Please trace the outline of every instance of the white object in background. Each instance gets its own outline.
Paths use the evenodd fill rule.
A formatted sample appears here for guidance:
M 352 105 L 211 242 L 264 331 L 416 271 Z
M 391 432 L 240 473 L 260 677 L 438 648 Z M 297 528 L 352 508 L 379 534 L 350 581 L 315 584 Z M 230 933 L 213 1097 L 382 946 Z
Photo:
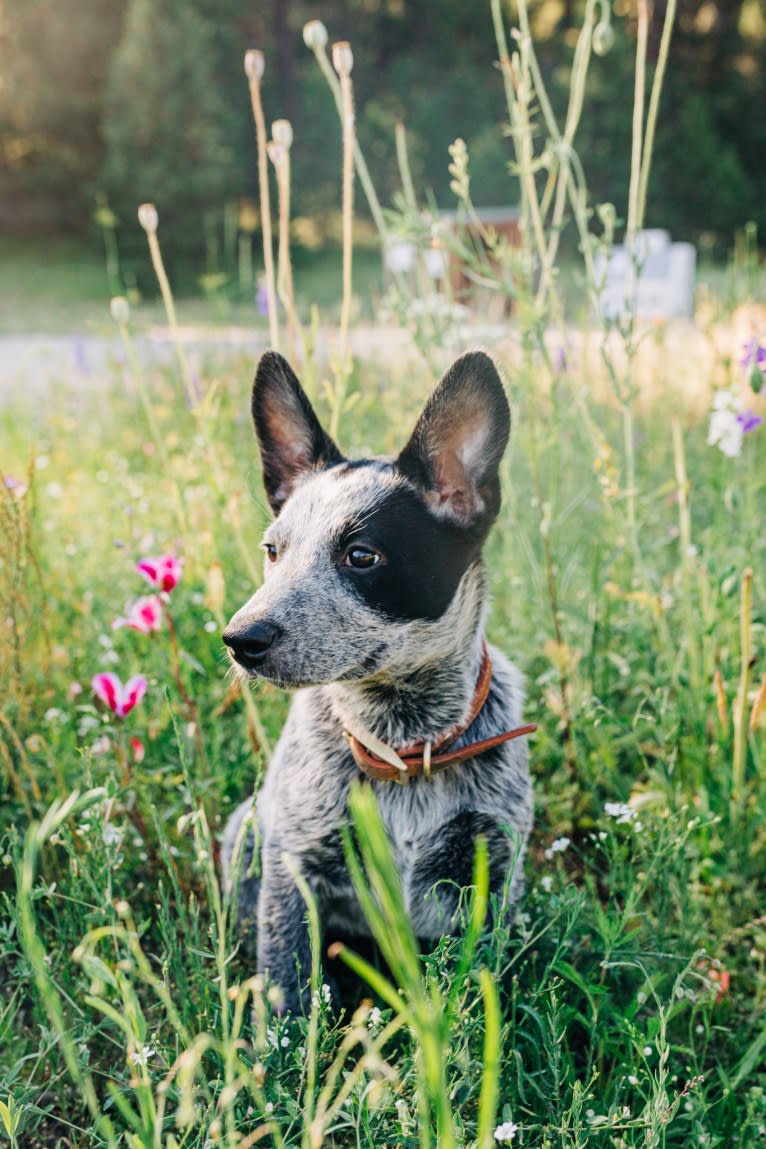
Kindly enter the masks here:
M 436 281 L 447 274 L 448 264 L 448 254 L 443 248 L 433 247 L 426 250 L 425 255 L 425 263 L 428 276 Z
M 413 269 L 416 256 L 416 248 L 414 244 L 408 241 L 398 240 L 390 243 L 386 248 L 384 253 L 385 265 L 390 272 L 406 274 Z
M 625 246 L 614 246 L 606 268 L 603 254 L 598 252 L 595 264 L 596 279 L 603 284 L 599 297 L 600 309 L 605 318 L 614 319 L 627 314 L 635 307 L 635 315 L 642 318 L 663 319 L 693 316 L 696 261 L 696 251 L 693 245 L 686 243 L 671 244 L 669 233 L 661 229 L 648 229 L 638 233 L 634 241 L 635 260 Z

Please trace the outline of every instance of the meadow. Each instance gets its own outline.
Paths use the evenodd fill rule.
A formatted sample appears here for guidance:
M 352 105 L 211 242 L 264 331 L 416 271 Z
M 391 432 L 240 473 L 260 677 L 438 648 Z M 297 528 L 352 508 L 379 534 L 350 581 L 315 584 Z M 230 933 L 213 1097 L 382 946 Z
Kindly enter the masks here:
M 511 1144 L 529 1149 L 750 1146 L 766 1143 L 766 919 L 764 912 L 766 761 L 766 558 L 763 396 L 766 281 L 752 247 L 699 296 L 695 320 L 662 325 L 629 318 L 599 322 L 582 306 L 575 325 L 557 286 L 564 205 L 579 176 L 562 149 L 547 198 L 523 175 L 533 167 L 523 83 L 507 92 L 522 178 L 526 249 L 480 251 L 460 241 L 455 250 L 492 298 L 512 295 L 513 311 L 492 325 L 421 292 L 419 275 L 395 281 L 389 298 L 389 355 L 351 355 L 350 204 L 344 195 L 341 324 L 323 344 L 308 312 L 296 313 L 281 263 L 282 308 L 255 322 L 264 349 L 277 336 L 300 347 L 302 382 L 347 454 L 394 453 L 404 442 L 426 396 L 455 352 L 481 341 L 503 369 L 513 412 L 512 444 L 503 463 L 503 507 L 485 552 L 493 598 L 487 633 L 525 672 L 537 811 L 523 901 L 514 921 L 486 930 L 486 858 L 479 846 L 463 931 L 420 956 L 402 911 L 397 879 L 368 786 L 353 799 L 347 857 L 385 962 L 339 954 L 359 979 L 341 1016 L 331 1014 L 316 947 L 310 1016 L 283 1016 L 276 991 L 253 973 L 217 871 L 218 840 L 228 813 L 259 784 L 289 700 L 266 683 L 244 694 L 227 673 L 220 630 L 262 579 L 258 545 L 267 517 L 249 414 L 250 357 L 189 355 L 168 312 L 172 358 L 154 362 L 135 354 L 135 318 L 125 300 L 112 301 L 116 355 L 95 389 L 65 385 L 14 396 L 0 417 L 0 985 L 0 1134 L 14 1147 L 204 1149 L 210 1146 L 465 1147 Z M 571 198 L 584 259 L 570 274 L 580 298 L 593 300 L 591 221 Z M 469 159 L 456 143 L 450 168 L 457 196 L 470 219 Z M 627 216 L 629 236 L 641 229 L 642 148 Z M 406 162 L 397 227 L 412 235 L 420 217 L 407 198 Z M 534 58 L 526 41 L 512 67 L 535 84 Z M 600 206 L 597 245 L 611 242 L 614 216 Z M 155 268 L 156 216 L 143 212 Z M 348 189 L 354 139 L 345 138 L 343 172 Z M 306 889 L 308 919 L 317 938 L 314 905 Z M 403 353 L 396 322 L 412 334 Z

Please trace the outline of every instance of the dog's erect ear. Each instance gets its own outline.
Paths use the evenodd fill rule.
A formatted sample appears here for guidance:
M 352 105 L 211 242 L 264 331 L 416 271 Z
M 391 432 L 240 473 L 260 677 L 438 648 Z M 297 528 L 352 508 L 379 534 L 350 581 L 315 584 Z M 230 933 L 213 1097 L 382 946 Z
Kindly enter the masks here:
M 300 477 L 314 470 L 342 461 L 343 457 L 333 441 L 322 428 L 308 398 L 287 361 L 278 352 L 265 352 L 259 363 L 252 392 L 252 412 L 262 460 L 264 485 L 271 510 L 277 515 Z
M 397 468 L 421 489 L 433 513 L 469 528 L 485 521 L 489 526 L 500 508 L 499 464 L 510 434 L 510 410 L 497 369 L 490 357 L 481 352 L 469 352 L 453 364 L 428 400 L 409 441 L 397 460 Z

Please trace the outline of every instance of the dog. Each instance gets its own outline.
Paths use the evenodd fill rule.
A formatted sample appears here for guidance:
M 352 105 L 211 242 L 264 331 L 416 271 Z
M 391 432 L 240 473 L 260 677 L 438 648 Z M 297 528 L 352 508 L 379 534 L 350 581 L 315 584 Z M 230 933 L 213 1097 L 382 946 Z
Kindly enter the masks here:
M 499 467 L 510 434 L 510 410 L 497 369 L 486 353 L 468 352 L 453 364 L 427 402 L 406 445 L 398 456 L 347 460 L 321 425 L 291 366 L 278 353 L 268 352 L 260 359 L 252 394 L 252 411 L 269 505 L 275 517 L 264 534 L 265 583 L 232 618 L 222 636 L 238 673 L 297 691 L 258 796 L 241 804 L 226 824 L 221 853 L 225 881 L 231 885 L 233 868 L 241 870 L 238 912 L 243 933 L 254 931 L 258 970 L 281 987 L 285 1009 L 297 1011 L 307 1006 L 310 947 L 304 902 L 290 870 L 296 866 L 315 896 L 326 940 L 335 932 L 370 937 L 345 864 L 341 832 L 352 782 L 364 778 L 372 788 L 388 834 L 415 934 L 425 945 L 456 927 L 461 891 L 471 885 L 475 842 L 480 834 L 488 841 L 490 888 L 508 910 L 522 894 L 524 853 L 532 821 L 532 800 L 525 734 L 535 727 L 522 727 L 523 682 L 517 669 L 482 637 L 488 602 L 482 547 L 501 506 Z M 232 865 L 242 849 L 244 865 Z

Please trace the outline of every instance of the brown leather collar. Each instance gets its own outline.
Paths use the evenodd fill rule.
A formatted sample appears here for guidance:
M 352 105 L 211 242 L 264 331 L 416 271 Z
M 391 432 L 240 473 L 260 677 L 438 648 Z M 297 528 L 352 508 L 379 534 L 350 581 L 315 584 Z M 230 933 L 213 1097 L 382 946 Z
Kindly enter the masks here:
M 469 713 L 465 721 L 452 727 L 432 741 L 414 744 L 396 751 L 368 735 L 368 741 L 373 742 L 401 765 L 394 764 L 364 744 L 361 737 L 344 729 L 354 759 L 359 769 L 375 780 L 395 782 L 406 785 L 411 777 L 422 777 L 429 781 L 433 773 L 474 757 L 506 742 L 533 732 L 537 729 L 536 724 L 529 724 L 474 742 L 455 750 L 446 749 L 459 739 L 470 727 L 483 709 L 490 691 L 492 676 L 492 665 L 487 645 L 484 641 L 480 669 Z

